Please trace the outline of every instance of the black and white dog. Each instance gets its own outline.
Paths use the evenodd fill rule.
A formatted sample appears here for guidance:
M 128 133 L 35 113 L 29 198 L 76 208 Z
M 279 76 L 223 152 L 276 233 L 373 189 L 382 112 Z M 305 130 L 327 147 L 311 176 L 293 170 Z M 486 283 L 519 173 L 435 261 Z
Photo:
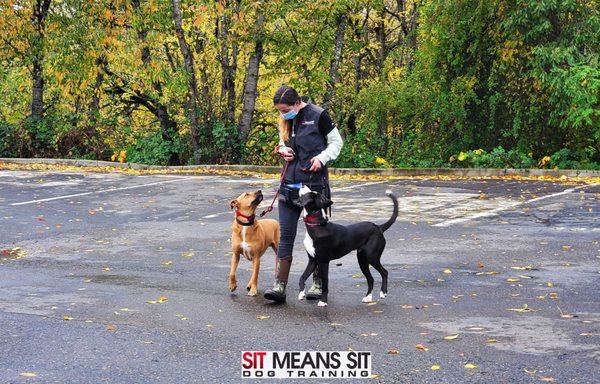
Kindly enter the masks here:
M 303 208 L 303 217 L 306 227 L 307 235 L 304 240 L 304 244 L 309 255 L 309 262 L 299 281 L 300 293 L 298 297 L 301 301 L 305 296 L 304 290 L 306 280 L 313 272 L 318 264 L 320 276 L 322 280 L 322 296 L 317 306 L 327 306 L 328 296 L 328 269 L 330 261 L 340 258 L 357 249 L 357 257 L 360 268 L 367 280 L 368 286 L 368 291 L 362 302 L 373 302 L 372 293 L 374 280 L 369 268 L 370 264 L 381 274 L 382 280 L 380 298 L 385 298 L 387 291 L 388 272 L 381 264 L 380 259 L 386 245 L 386 241 L 383 234 L 396 221 L 398 214 L 398 203 L 397 198 L 390 190 L 385 193 L 392 199 L 394 206 L 392 216 L 385 224 L 379 225 L 369 222 L 361 222 L 345 226 L 329 222 L 325 210 L 334 203 L 321 193 L 312 191 L 304 185 L 299 194 L 299 201 Z

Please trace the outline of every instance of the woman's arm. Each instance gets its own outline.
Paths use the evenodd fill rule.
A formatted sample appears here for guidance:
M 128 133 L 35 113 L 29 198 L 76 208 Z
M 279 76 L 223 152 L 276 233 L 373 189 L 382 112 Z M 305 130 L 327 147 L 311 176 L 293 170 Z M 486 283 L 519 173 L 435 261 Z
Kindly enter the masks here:
M 323 166 L 328 162 L 334 160 L 338 157 L 343 145 L 343 140 L 338 130 L 331 119 L 327 111 L 323 111 L 319 119 L 318 126 L 321 133 L 326 139 L 327 146 L 316 158 L 320 161 Z
M 341 151 L 343 144 L 343 140 L 337 128 L 334 127 L 326 136 L 327 146 L 316 158 L 320 161 L 322 165 L 325 165 L 327 162 L 335 160 L 339 155 Z

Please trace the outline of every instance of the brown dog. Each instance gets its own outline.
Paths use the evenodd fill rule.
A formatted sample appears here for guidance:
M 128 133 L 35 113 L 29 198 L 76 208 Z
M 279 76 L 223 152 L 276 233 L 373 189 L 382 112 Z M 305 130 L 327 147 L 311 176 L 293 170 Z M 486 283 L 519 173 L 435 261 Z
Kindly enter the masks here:
M 259 190 L 255 192 L 247 192 L 243 193 L 236 199 L 231 201 L 230 205 L 231 209 L 235 209 L 235 219 L 232 225 L 232 234 L 231 241 L 233 255 L 232 253 L 231 267 L 229 275 L 229 288 L 232 292 L 236 290 L 237 286 L 236 272 L 239 261 L 242 255 L 253 263 L 253 273 L 247 286 L 248 296 L 255 296 L 257 292 L 258 275 L 260 266 L 260 258 L 265 252 L 270 245 L 276 253 L 278 248 L 280 236 L 279 225 L 278 221 L 270 219 L 255 220 L 255 212 L 257 207 L 263 199 L 262 192 Z

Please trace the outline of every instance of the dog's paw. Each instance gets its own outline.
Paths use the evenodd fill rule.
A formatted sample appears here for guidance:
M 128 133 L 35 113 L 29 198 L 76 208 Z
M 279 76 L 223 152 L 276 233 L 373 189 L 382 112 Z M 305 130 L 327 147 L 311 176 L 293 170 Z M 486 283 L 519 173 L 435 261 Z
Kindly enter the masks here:
M 368 303 L 373 302 L 372 293 L 370 294 L 366 295 L 368 296 L 363 297 L 362 302 L 364 303 Z
M 317 305 L 319 307 L 324 307 L 328 306 L 328 303 L 327 302 L 319 301 Z
M 300 293 L 298 295 L 298 300 L 304 300 L 306 296 L 305 292 L 304 291 L 300 291 Z
M 380 291 L 379 295 L 380 299 L 382 299 L 386 298 L 387 294 L 388 293 L 384 293 L 383 291 Z
M 255 289 L 249 289 L 248 293 L 246 294 L 249 296 L 256 296 L 257 294 L 257 290 Z
M 235 279 L 230 279 L 229 284 L 229 288 L 231 292 L 234 292 L 237 288 L 237 283 Z

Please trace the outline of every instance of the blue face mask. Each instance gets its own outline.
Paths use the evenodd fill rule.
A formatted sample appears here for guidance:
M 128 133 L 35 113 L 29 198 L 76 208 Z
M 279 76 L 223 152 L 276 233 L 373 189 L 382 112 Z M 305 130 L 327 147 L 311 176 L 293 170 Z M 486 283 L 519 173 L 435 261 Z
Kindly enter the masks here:
M 282 118 L 285 120 L 291 120 L 295 118 L 297 115 L 299 113 L 292 109 L 284 114 L 281 114 Z

